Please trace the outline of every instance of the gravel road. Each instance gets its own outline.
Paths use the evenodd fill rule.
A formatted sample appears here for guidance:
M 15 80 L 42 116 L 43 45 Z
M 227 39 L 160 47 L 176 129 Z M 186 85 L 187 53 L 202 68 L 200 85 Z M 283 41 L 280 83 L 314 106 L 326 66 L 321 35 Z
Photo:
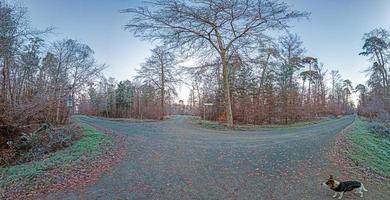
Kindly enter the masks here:
M 339 168 L 328 160 L 327 153 L 335 136 L 354 121 L 354 116 L 349 116 L 304 127 L 289 128 L 267 129 L 256 131 L 220 131 L 201 128 L 189 123 L 187 117 L 181 116 L 162 122 L 135 123 L 112 121 L 88 117 L 80 116 L 80 120 L 96 127 L 112 131 L 116 134 L 125 134 L 128 141 L 128 152 L 127 157 L 111 171 L 105 174 L 97 183 L 76 191 L 63 191 L 46 196 L 41 199 L 331 199 L 333 193 L 320 186 L 320 182 L 327 178 L 330 173 L 336 176 L 352 179 L 363 179 L 353 175 L 343 174 Z M 369 191 L 364 199 L 385 199 L 389 192 L 381 192 L 376 182 L 367 181 L 366 186 Z M 347 193 L 343 199 L 360 199 L 357 194 Z

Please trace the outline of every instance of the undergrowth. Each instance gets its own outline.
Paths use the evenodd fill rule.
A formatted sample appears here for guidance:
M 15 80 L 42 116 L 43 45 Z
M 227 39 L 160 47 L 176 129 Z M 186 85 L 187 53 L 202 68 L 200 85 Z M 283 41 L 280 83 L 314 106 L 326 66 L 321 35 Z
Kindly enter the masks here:
M 91 126 L 84 124 L 80 124 L 83 132 L 82 138 L 74 143 L 74 144 L 67 148 L 50 154 L 47 158 L 18 165 L 0 168 L 0 189 L 4 189 L 9 186 L 15 184 L 19 184 L 28 185 L 32 183 L 37 178 L 45 173 L 45 172 L 55 168 L 60 168 L 68 166 L 75 165 L 83 161 L 96 158 L 98 156 L 103 153 L 104 148 L 101 147 L 104 145 L 112 145 L 112 141 L 110 137 L 97 130 Z

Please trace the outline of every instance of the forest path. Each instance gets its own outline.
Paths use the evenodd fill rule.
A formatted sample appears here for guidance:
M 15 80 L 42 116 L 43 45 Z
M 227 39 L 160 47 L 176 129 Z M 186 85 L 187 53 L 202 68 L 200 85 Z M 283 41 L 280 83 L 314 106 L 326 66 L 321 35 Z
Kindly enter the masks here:
M 327 153 L 334 136 L 354 121 L 354 116 L 349 116 L 304 127 L 275 129 L 243 132 L 239 131 L 219 131 L 200 128 L 188 123 L 186 117 L 180 116 L 166 121 L 158 122 L 137 123 L 121 122 L 81 116 L 80 120 L 96 127 L 112 131 L 118 134 L 126 134 L 128 141 L 128 152 L 127 157 L 111 171 L 106 173 L 95 183 L 77 191 L 63 191 L 47 195 L 41 199 L 332 199 L 332 193 L 319 185 L 331 174 L 357 180 L 361 178 L 341 174 L 337 167 L 328 160 Z M 365 182 L 366 187 L 369 191 L 364 199 L 384 199 L 386 194 L 377 187 Z M 357 199 L 359 195 L 351 193 L 345 195 L 344 199 Z

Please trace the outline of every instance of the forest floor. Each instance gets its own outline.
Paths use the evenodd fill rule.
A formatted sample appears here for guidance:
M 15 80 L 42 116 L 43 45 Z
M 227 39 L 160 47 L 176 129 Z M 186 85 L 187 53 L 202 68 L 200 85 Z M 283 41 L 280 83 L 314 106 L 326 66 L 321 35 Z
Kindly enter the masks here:
M 356 169 L 350 168 L 342 162 L 334 162 L 333 157 L 337 156 L 335 139 L 343 130 L 354 122 L 354 115 L 300 127 L 251 131 L 226 130 L 226 131 L 207 129 L 191 124 L 188 118 L 182 116 L 159 122 L 138 123 L 115 121 L 79 116 L 82 122 L 103 130 L 108 130 L 115 134 L 120 135 L 126 143 L 126 152 L 119 163 L 107 170 L 95 181 L 90 184 L 84 184 L 79 187 L 64 187 L 55 192 L 43 193 L 35 197 L 41 199 L 332 199 L 333 193 L 319 185 L 331 174 L 340 180 L 361 180 L 369 191 L 365 195 L 364 199 L 385 199 L 390 196 L 390 182 L 385 179 L 380 179 L 360 173 L 356 173 Z M 343 199 L 360 199 L 356 193 L 346 193 Z

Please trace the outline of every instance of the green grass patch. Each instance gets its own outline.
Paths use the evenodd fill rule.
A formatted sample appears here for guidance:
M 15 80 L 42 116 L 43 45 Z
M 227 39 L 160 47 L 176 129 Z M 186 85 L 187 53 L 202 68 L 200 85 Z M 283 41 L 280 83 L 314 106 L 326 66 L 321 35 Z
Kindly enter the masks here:
M 122 122 L 138 123 L 151 122 L 155 122 L 160 120 L 150 119 L 144 119 L 128 118 L 113 118 L 97 116 L 90 116 L 88 117 L 95 118 L 105 120 L 115 121 Z
M 224 124 L 218 123 L 220 122 L 203 120 L 197 118 L 193 118 L 195 119 L 192 119 L 192 123 L 202 126 L 204 128 L 210 129 L 225 130 L 230 130 L 251 131 L 261 130 L 272 129 L 283 129 L 298 128 L 302 127 L 316 124 L 320 123 L 324 123 L 328 121 L 333 121 L 329 119 L 314 120 L 312 121 L 298 122 L 290 124 L 277 124 L 263 125 L 243 124 L 235 124 L 233 128 L 229 128 Z
M 112 145 L 113 141 L 110 137 L 98 131 L 94 128 L 86 124 L 80 124 L 83 131 L 83 137 L 79 140 L 74 143 L 69 147 L 51 154 L 45 159 L 22 164 L 18 165 L 0 168 L 0 188 L 5 188 L 11 185 L 16 184 L 27 184 L 32 183 L 34 179 L 42 175 L 47 171 L 51 169 L 64 167 L 77 164 L 84 160 L 92 160 L 98 156 L 98 155 L 102 154 L 105 148 L 102 148 L 103 146 Z
M 383 137 L 371 132 L 367 126 L 367 122 L 357 119 L 355 123 L 355 128 L 347 135 L 347 139 L 352 142 L 353 149 L 348 151 L 348 157 L 358 164 L 363 166 L 383 176 L 390 177 L 390 138 Z

